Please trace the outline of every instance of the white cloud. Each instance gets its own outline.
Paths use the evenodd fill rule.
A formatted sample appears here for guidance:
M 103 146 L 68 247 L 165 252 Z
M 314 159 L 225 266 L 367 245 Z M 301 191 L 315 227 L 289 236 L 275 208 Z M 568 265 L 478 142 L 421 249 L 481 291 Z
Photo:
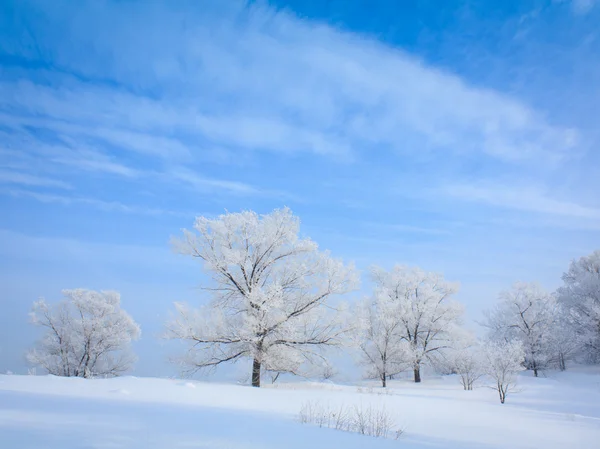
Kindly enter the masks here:
M 71 187 L 68 183 L 58 180 L 14 171 L 0 170 L 0 184 L 15 184 L 19 185 L 65 189 L 70 189 Z

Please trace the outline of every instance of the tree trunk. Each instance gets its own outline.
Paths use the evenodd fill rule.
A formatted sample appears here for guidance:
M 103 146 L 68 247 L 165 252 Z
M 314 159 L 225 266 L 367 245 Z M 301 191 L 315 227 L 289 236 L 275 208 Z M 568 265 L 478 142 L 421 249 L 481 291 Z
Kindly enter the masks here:
M 537 367 L 535 367 L 533 368 L 534 376 L 534 377 L 538 377 L 538 371 Z
M 564 354 L 562 353 L 560 353 L 559 356 L 559 367 L 561 371 L 565 371 L 566 370 L 566 366 Z
M 253 361 L 252 374 L 252 386 L 255 387 L 260 387 L 261 373 L 261 361 L 256 358 L 255 357 Z
M 420 383 L 421 381 L 420 368 L 421 367 L 417 365 L 414 369 L 414 382 L 416 383 Z
M 386 388 L 386 383 L 387 377 L 385 371 L 382 375 L 381 379 L 382 381 L 382 387 L 385 388 Z

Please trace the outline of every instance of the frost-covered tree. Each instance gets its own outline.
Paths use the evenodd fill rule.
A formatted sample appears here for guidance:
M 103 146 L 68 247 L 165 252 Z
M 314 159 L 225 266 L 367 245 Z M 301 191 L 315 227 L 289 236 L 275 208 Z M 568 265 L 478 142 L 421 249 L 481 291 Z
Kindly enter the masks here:
M 285 208 L 262 216 L 250 211 L 239 213 L 228 213 L 213 219 L 202 217 L 196 219 L 194 232 L 185 230 L 182 238 L 173 241 L 178 252 L 200 259 L 213 281 L 203 287 L 212 294 L 212 301 L 206 306 L 195 310 L 181 304 L 176 304 L 176 315 L 167 325 L 167 337 L 190 342 L 190 347 L 182 362 L 191 372 L 246 358 L 252 359 L 252 386 L 260 386 L 261 370 L 298 374 L 306 363 L 323 362 L 320 348 L 338 343 L 343 329 L 341 320 L 329 301 L 332 296 L 353 290 L 358 284 L 358 275 L 353 266 L 347 266 L 318 249 L 317 244 L 308 238 L 298 238 L 300 220 Z
M 503 405 L 508 394 L 515 391 L 518 373 L 524 369 L 523 366 L 525 355 L 521 341 L 490 341 L 483 345 L 482 352 L 482 366 L 484 373 L 490 377 L 494 383 L 493 388 L 498 391 L 500 401 Z
M 452 348 L 444 352 L 444 358 L 446 363 L 446 367 L 452 372 L 458 375 L 464 390 L 473 390 L 475 385 L 483 375 L 483 367 L 481 345 L 471 334 L 465 334 L 464 337 L 456 341 Z
M 41 366 L 51 374 L 61 376 L 91 377 L 96 376 L 116 376 L 130 369 L 134 359 L 129 350 L 130 342 L 139 338 L 140 328 L 126 312 L 120 308 L 120 294 L 112 291 L 94 291 L 82 289 L 63 290 L 64 300 L 51 306 L 42 299 L 34 303 L 31 315 L 32 323 L 45 329 L 44 335 L 35 348 L 26 355 L 32 364 Z
M 552 348 L 552 337 L 555 330 L 555 322 L 558 316 L 555 298 L 536 283 L 517 282 L 509 289 L 500 293 L 500 301 L 491 311 L 486 312 L 486 321 L 482 324 L 489 329 L 489 337 L 497 341 L 501 340 L 508 341 L 516 339 L 522 343 L 525 354 L 525 365 L 537 377 L 540 370 L 547 368 L 554 355 Z
M 464 348 L 457 351 L 453 356 L 453 366 L 457 374 L 459 375 L 463 389 L 469 391 L 473 390 L 476 383 L 483 376 L 481 358 L 477 347 L 472 348 Z
M 463 307 L 450 297 L 458 291 L 457 284 L 446 281 L 441 274 L 422 271 L 420 268 L 397 265 L 389 271 L 376 267 L 372 270 L 376 286 L 376 295 L 395 304 L 400 323 L 398 330 L 398 338 L 403 342 L 405 350 L 404 355 L 405 362 L 413 368 L 414 382 L 421 382 L 421 366 L 432 359 L 438 351 L 450 347 L 460 329 L 459 325 L 463 314 Z
M 557 292 L 559 302 L 569 317 L 572 331 L 581 342 L 586 355 L 591 360 L 595 362 L 600 361 L 600 249 L 591 254 L 571 262 L 569 269 L 562 277 L 564 284 Z
M 558 303 L 555 312 L 555 317 L 548 341 L 548 345 L 550 354 L 550 361 L 553 366 L 563 371 L 567 369 L 567 362 L 574 359 L 580 353 L 582 346 L 585 346 L 580 335 L 576 331 L 576 325 L 577 321 L 573 311 Z
M 368 378 L 375 378 L 381 380 L 382 386 L 386 387 L 388 379 L 406 369 L 406 345 L 401 336 L 401 329 L 403 325 L 401 302 L 394 300 L 380 291 L 376 291 L 373 297 L 365 298 L 356 308 L 354 318 L 356 324 L 352 334 L 353 343 L 359 349 L 360 363 L 367 368 L 366 374 Z

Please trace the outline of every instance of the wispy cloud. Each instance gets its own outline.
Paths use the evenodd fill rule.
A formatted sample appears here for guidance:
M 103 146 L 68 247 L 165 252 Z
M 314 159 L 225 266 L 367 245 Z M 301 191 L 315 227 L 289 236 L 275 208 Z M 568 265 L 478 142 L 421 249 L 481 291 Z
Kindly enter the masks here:
M 596 4 L 596 0 L 572 0 L 572 8 L 573 12 L 577 15 L 585 15 L 589 13 L 593 9 Z
M 204 177 L 193 171 L 183 167 L 179 167 L 170 170 L 162 175 L 166 179 L 182 182 L 200 191 L 213 190 L 220 190 L 235 194 L 246 195 L 259 193 L 259 190 L 252 186 L 241 182 L 213 179 Z
M 462 184 L 444 186 L 437 192 L 457 199 L 524 211 L 586 219 L 600 220 L 600 209 L 554 198 L 550 196 L 543 190 L 535 187 L 514 185 L 492 185 L 480 184 L 476 185 Z
M 49 130 L 64 138 L 69 139 L 73 142 L 80 141 L 82 137 L 94 139 L 117 149 L 139 153 L 147 156 L 168 159 L 184 160 L 189 158 L 190 153 L 189 148 L 177 139 L 158 133 L 154 133 L 149 130 L 140 131 L 123 128 L 122 124 L 116 123 L 117 113 L 113 111 L 113 118 L 107 119 L 102 118 L 102 112 L 98 113 L 99 117 L 88 123 L 81 120 L 81 116 L 77 119 L 73 118 L 68 122 L 69 117 L 62 114 L 63 107 L 59 106 L 55 110 L 45 105 L 46 116 L 24 116 L 0 114 L 4 124 L 22 130 L 27 127 L 37 127 Z M 38 114 L 39 110 L 32 105 L 32 109 L 26 106 L 22 108 L 33 114 Z M 44 136 L 37 136 L 38 139 L 44 142 Z M 36 139 L 35 134 L 28 137 Z M 36 101 L 32 97 L 32 104 Z M 103 101 L 99 97 L 97 102 Z M 93 104 L 88 106 L 93 109 Z M 48 88 L 43 86 L 42 90 Z
M 187 156 L 199 150 L 198 141 L 245 151 L 262 151 L 290 153 L 306 152 L 345 158 L 360 151 L 389 150 L 403 154 L 426 151 L 457 152 L 461 154 L 481 154 L 507 161 L 560 160 L 577 146 L 580 138 L 577 130 L 548 122 L 540 113 L 518 99 L 493 90 L 476 87 L 452 73 L 432 67 L 412 56 L 369 39 L 303 21 L 287 14 L 260 7 L 207 8 L 186 12 L 187 22 L 195 25 L 182 27 L 182 14 L 159 6 L 145 9 L 140 19 L 145 26 L 114 19 L 127 16 L 130 5 L 111 2 L 101 9 L 83 4 L 76 18 L 54 36 L 37 35 L 40 47 L 52 47 L 64 69 L 91 77 L 108 77 L 119 84 L 158 90 L 161 94 L 149 97 L 105 85 L 99 86 L 64 77 L 59 85 L 26 82 L 3 82 L 0 86 L 0 106 L 13 108 L 19 121 L 41 116 L 49 128 L 89 135 L 125 149 L 170 158 Z M 78 48 L 89 48 L 90 54 L 74 60 L 70 42 L 79 42 Z M 160 21 L 162 37 L 157 41 L 150 25 Z M 60 8 L 46 10 L 48 22 L 53 24 Z M 152 54 L 138 51 L 152 41 Z
M 363 222 L 362 226 L 369 229 L 390 232 L 388 231 L 394 232 L 410 234 L 439 235 L 449 235 L 452 233 L 450 229 L 439 227 L 432 227 L 402 224 L 400 223 L 396 224 L 376 222 Z
M 134 205 L 128 205 L 115 201 L 105 201 L 93 198 L 60 195 L 23 190 L 9 190 L 5 191 L 0 191 L 0 194 L 9 195 L 15 197 L 24 197 L 31 198 L 39 202 L 61 204 L 66 206 L 75 205 L 80 205 L 89 206 L 107 212 L 117 212 L 130 214 L 153 215 L 171 215 L 191 217 L 194 214 L 189 213 L 173 211 L 157 208 Z
M 110 157 L 97 148 L 92 148 L 91 146 L 73 139 L 72 137 L 63 137 L 65 145 L 57 151 L 50 152 L 48 158 L 51 162 L 72 167 L 79 170 L 103 173 L 131 178 L 135 178 L 142 175 L 142 171 L 128 166 L 120 162 L 116 162 L 114 157 Z M 44 146 L 39 150 L 45 150 Z
M 109 156 L 104 151 L 84 140 L 79 139 L 71 134 L 60 134 L 54 140 L 50 141 L 41 136 L 37 136 L 26 129 L 21 129 L 17 126 L 12 132 L 0 131 L 0 137 L 4 146 L 0 148 L 0 165 L 6 167 L 17 168 L 23 171 L 35 169 L 44 170 L 56 164 L 69 166 L 86 171 L 95 171 L 135 178 L 139 174 L 137 170 L 116 161 L 114 156 Z M 5 125 L 16 126 L 14 118 L 0 112 L 0 119 Z M 29 126 L 38 126 L 44 124 L 37 119 L 32 121 L 26 120 L 20 125 Z
M 122 164 L 117 163 L 106 160 L 99 160 L 91 158 L 90 159 L 80 158 L 59 157 L 52 160 L 54 162 L 74 167 L 81 170 L 100 172 L 128 177 L 139 177 L 140 171 L 126 166 Z
M 573 218 L 569 216 L 549 214 L 545 214 L 532 221 L 531 216 L 494 217 L 483 217 L 471 220 L 472 224 L 488 229 L 492 227 L 511 228 L 518 232 L 517 230 L 523 230 L 534 229 L 541 233 L 546 230 L 557 229 L 569 231 L 583 231 L 596 232 L 600 231 L 600 220 Z
M 69 184 L 63 181 L 35 175 L 13 171 L 14 170 L 0 170 L 0 184 L 12 184 L 30 186 L 55 188 L 64 189 L 70 189 L 71 187 Z

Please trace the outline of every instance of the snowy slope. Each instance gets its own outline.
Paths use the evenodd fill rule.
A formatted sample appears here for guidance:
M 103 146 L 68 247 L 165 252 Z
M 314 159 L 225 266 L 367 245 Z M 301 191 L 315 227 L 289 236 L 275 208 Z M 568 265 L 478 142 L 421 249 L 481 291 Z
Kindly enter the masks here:
M 522 392 L 509 397 L 507 404 L 501 406 L 493 391 L 483 388 L 470 392 L 462 391 L 455 378 L 449 377 L 426 380 L 420 385 L 398 380 L 383 394 L 380 388 L 356 387 L 311 383 L 297 383 L 259 389 L 242 386 L 174 380 L 131 377 L 89 380 L 46 376 L 0 376 L 0 448 L 43 448 L 56 449 L 89 448 L 220 448 L 242 449 L 259 448 L 392 448 L 539 448 L 547 449 L 573 447 L 580 449 L 600 448 L 600 375 L 578 372 L 556 374 L 549 378 L 522 377 L 521 386 Z M 296 420 L 299 410 L 308 400 L 330 405 L 375 404 L 393 413 L 406 432 L 398 440 L 384 440 L 302 424 Z

